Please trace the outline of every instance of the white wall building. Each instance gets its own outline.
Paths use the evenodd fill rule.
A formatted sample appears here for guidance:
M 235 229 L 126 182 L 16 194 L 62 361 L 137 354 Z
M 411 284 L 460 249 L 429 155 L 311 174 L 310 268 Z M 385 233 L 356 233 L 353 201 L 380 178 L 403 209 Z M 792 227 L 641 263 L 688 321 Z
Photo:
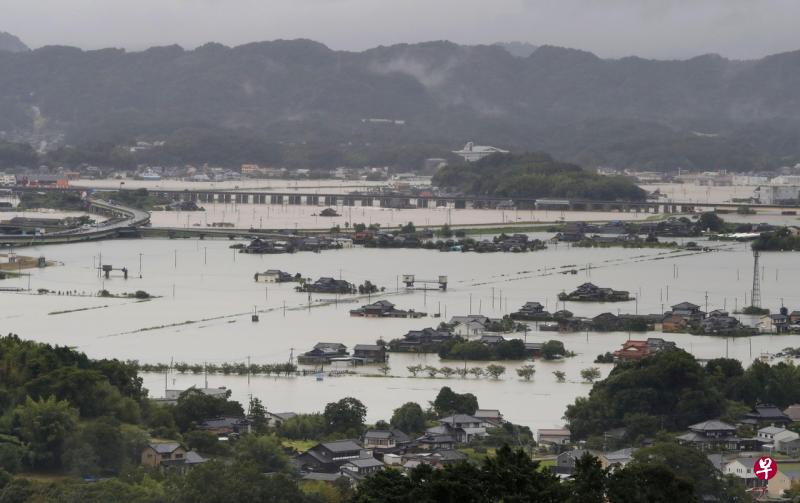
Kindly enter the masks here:
M 476 145 L 472 142 L 468 142 L 461 150 L 454 151 L 452 152 L 464 158 L 468 162 L 474 162 L 495 153 L 508 153 L 509 151 L 497 148 L 498 147 Z
M 797 201 L 800 197 L 800 185 L 761 185 L 754 190 L 754 197 L 758 199 L 761 204 L 779 204 L 783 202 Z

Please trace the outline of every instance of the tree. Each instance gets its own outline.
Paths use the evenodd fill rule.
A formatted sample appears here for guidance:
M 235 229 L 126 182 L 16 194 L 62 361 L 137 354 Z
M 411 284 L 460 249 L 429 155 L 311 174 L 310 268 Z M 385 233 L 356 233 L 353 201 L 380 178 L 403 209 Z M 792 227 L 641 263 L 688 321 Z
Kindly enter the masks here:
M 694 485 L 689 481 L 678 477 L 667 466 L 657 465 L 648 465 L 642 466 L 634 464 L 627 466 L 622 470 L 616 470 L 609 475 L 607 482 L 607 493 L 608 501 L 612 503 L 671 503 L 677 501 L 702 501 L 696 497 Z M 718 498 L 718 501 L 747 501 L 750 499 L 726 499 Z
M 505 373 L 507 367 L 500 365 L 495 364 L 491 364 L 486 367 L 486 373 L 495 379 L 499 379 L 500 376 Z
M 475 378 L 479 378 L 484 375 L 484 369 L 481 367 L 473 367 L 469 369 L 469 373 L 475 377 Z
M 325 408 L 323 415 L 328 431 L 334 433 L 342 433 L 355 431 L 360 433 L 364 426 L 367 410 L 362 402 L 352 397 L 346 397 L 336 402 L 328 403 Z
M 424 367 L 421 365 L 414 365 L 412 366 L 407 366 L 407 368 L 408 372 L 412 374 L 412 377 L 416 377 L 419 372 L 423 371 Z
M 177 426 L 183 431 L 187 431 L 193 424 L 208 419 L 223 416 L 244 417 L 244 410 L 239 402 L 229 401 L 228 397 L 217 397 L 208 395 L 192 387 L 181 393 L 174 408 L 174 415 Z
M 698 225 L 700 231 L 704 231 L 709 230 L 713 232 L 717 232 L 723 229 L 724 225 L 724 221 L 714 212 L 703 212 L 700 216 L 697 222 L 697 227 Z
M 599 368 L 595 367 L 590 367 L 581 370 L 580 374 L 582 378 L 585 382 L 592 383 L 600 378 L 601 374 Z
M 576 459 L 572 479 L 569 483 L 570 498 L 566 501 L 569 503 L 606 503 L 605 493 L 608 475 L 608 471 L 603 469 L 599 460 L 588 452 L 587 452 L 577 460 Z
M 558 357 L 563 357 L 566 353 L 566 351 L 563 342 L 556 340 L 549 340 L 544 343 L 541 350 L 541 354 L 544 359 L 550 360 L 554 359 Z
M 289 464 L 288 458 L 284 452 L 279 440 L 275 436 L 269 435 L 245 435 L 235 445 L 234 452 L 234 456 L 237 461 L 241 463 L 252 463 L 260 472 L 265 473 L 282 472 L 288 470 Z
M 267 411 L 260 399 L 252 396 L 250 399 L 248 408 L 249 412 L 248 417 L 252 424 L 253 430 L 257 433 L 262 433 L 266 431 L 268 426 Z
M 556 378 L 557 382 L 561 383 L 565 382 L 566 378 L 566 373 L 562 371 L 553 371 L 552 373 Z
M 460 394 L 453 392 L 451 388 L 446 386 L 441 388 L 436 398 L 432 404 L 435 411 L 439 416 L 444 416 L 450 414 L 474 414 L 479 407 L 477 397 L 470 393 Z
M 192 469 L 186 476 L 178 478 L 175 482 L 174 500 L 178 503 L 230 503 L 252 501 L 263 503 L 302 503 L 308 501 L 298 487 L 296 483 L 283 474 L 275 474 L 265 475 L 255 464 L 239 462 L 230 464 L 213 460 Z
M 516 369 L 517 375 L 527 381 L 529 381 L 533 376 L 535 372 L 535 368 L 534 365 L 527 364 L 529 365 L 524 365 Z
M 391 368 L 388 364 L 384 363 L 378 367 L 378 370 L 386 377 L 391 370 Z
M 451 367 L 446 366 L 440 368 L 438 372 L 447 378 L 451 377 L 456 371 Z
M 390 422 L 391 426 L 409 434 L 422 433 L 425 429 L 425 415 L 420 405 L 414 402 L 407 402 L 400 407 L 394 410 Z
M 435 367 L 431 366 L 425 366 L 424 370 L 425 370 L 429 377 L 434 378 L 439 371 L 439 369 Z
M 34 400 L 28 397 L 23 405 L 18 406 L 14 411 L 13 418 L 16 433 L 27 446 L 30 451 L 31 463 L 34 468 L 57 468 L 61 466 L 64 448 L 68 438 L 76 428 L 78 419 L 78 412 L 65 400 L 58 400 L 52 396 L 45 399 Z

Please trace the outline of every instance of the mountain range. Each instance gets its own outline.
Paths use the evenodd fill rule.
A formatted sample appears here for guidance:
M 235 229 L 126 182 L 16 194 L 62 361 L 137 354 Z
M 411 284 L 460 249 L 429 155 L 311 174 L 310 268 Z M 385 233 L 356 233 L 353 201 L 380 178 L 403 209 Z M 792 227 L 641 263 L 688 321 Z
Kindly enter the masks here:
M 361 52 L 336 51 L 314 41 L 301 39 L 253 43 L 230 48 L 213 42 L 189 51 L 177 46 L 156 47 L 140 52 L 111 49 L 87 51 L 59 45 L 19 52 L 0 51 L 0 132 L 59 131 L 73 144 L 166 136 L 188 128 L 260 135 L 272 142 L 435 144 L 454 150 L 468 140 L 514 150 L 542 150 L 562 159 L 587 165 L 665 169 L 682 168 L 751 170 L 800 162 L 800 50 L 747 61 L 729 60 L 716 55 L 703 55 L 688 60 L 602 59 L 589 52 L 552 46 L 498 45 L 464 46 L 445 41 L 383 46 Z M 0 46 L 8 46 L 8 37 L 0 37 Z

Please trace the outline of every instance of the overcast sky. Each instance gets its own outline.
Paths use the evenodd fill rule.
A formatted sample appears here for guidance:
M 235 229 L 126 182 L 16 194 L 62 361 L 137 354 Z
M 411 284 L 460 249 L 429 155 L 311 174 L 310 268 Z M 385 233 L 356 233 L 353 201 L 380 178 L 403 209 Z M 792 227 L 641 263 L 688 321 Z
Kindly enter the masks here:
M 379 45 L 446 39 L 465 44 L 488 43 L 513 40 L 586 49 L 606 58 L 633 55 L 657 58 L 683 58 L 711 52 L 734 58 L 750 58 L 800 48 L 796 23 L 800 16 L 800 1 L 796 0 L 0 0 L 0 29 L 17 35 L 32 48 L 57 43 L 85 48 L 122 47 L 133 50 L 176 43 L 188 48 L 213 40 L 229 45 L 281 38 L 311 38 L 336 49 L 359 50 Z

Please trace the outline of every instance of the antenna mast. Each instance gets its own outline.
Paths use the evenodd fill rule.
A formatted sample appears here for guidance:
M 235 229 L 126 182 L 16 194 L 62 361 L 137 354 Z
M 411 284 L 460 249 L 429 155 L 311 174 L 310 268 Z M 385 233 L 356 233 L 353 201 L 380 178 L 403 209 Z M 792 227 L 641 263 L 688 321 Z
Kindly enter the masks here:
M 751 305 L 754 307 L 761 307 L 760 279 L 759 270 L 759 251 L 754 249 L 753 256 L 754 254 L 754 259 L 753 282 L 751 296 Z

